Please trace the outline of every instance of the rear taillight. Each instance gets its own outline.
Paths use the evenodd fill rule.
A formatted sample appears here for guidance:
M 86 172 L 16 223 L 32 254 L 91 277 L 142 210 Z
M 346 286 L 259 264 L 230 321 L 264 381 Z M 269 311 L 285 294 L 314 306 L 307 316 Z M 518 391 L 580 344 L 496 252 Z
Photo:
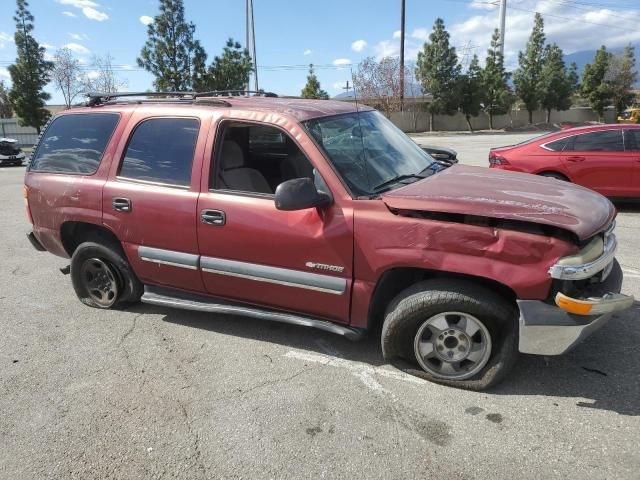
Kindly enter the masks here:
M 28 188 L 25 184 L 23 187 L 23 195 L 25 204 L 26 214 L 29 222 L 33 225 L 33 219 L 30 211 L 28 197 Z
M 489 156 L 489 161 L 490 165 L 509 165 L 510 163 L 502 156 L 497 154 L 492 151 L 490 151 Z

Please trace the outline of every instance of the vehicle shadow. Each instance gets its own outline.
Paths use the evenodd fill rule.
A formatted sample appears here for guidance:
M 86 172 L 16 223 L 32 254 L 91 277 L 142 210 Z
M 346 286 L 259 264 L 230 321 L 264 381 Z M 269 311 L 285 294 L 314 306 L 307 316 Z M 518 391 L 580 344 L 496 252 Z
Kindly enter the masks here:
M 640 199 L 626 199 L 624 200 L 614 200 L 613 202 L 616 208 L 619 212 L 628 213 L 640 213 Z
M 476 395 L 520 395 L 573 398 L 577 407 L 612 411 L 623 415 L 640 416 L 640 302 L 636 302 L 630 310 L 613 318 L 610 322 L 569 353 L 556 357 L 544 357 L 532 355 L 521 355 L 516 366 L 505 381 L 487 392 L 481 392 Z M 139 313 L 161 314 L 166 322 L 217 333 L 277 344 L 291 348 L 377 366 L 388 364 L 380 353 L 379 332 L 372 332 L 356 343 L 342 337 L 315 329 L 228 315 L 218 315 L 139 304 L 131 309 Z

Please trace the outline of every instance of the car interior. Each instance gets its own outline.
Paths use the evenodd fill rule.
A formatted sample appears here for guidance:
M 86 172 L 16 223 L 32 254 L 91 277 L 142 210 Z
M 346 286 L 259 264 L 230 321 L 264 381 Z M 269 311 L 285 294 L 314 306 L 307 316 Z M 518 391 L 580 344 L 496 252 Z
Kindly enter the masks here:
M 314 168 L 295 142 L 284 132 L 274 127 L 238 122 L 226 124 L 218 150 L 216 167 L 212 172 L 212 188 L 272 195 L 278 185 L 287 180 L 306 177 L 314 180 Z

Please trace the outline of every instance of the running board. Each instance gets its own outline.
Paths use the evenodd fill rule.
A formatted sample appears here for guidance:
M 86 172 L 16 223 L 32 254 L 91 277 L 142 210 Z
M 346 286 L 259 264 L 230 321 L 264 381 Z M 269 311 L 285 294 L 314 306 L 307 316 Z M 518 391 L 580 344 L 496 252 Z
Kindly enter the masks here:
M 327 321 L 299 315 L 254 307 L 245 305 L 238 305 L 221 300 L 164 288 L 145 286 L 141 301 L 147 304 L 213 313 L 218 313 L 243 316 L 315 328 L 343 336 L 353 341 L 359 340 L 364 335 L 364 330 L 340 325 Z

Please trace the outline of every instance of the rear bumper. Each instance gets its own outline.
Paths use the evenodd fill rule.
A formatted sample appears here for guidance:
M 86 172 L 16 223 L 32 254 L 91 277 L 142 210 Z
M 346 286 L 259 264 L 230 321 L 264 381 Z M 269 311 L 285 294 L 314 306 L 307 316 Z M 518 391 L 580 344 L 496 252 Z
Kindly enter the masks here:
M 517 300 L 520 312 L 519 329 L 519 351 L 523 353 L 553 356 L 563 354 L 571 349 L 609 321 L 615 313 L 629 308 L 633 303 L 633 297 L 615 295 L 615 301 L 611 301 L 611 294 L 619 294 L 622 283 L 622 272 L 619 264 L 615 261 L 611 273 L 604 282 L 597 287 L 601 294 L 596 297 L 590 296 L 588 302 L 594 306 L 594 311 L 598 311 L 598 315 L 581 315 L 570 313 L 559 307 L 542 301 L 532 300 Z

